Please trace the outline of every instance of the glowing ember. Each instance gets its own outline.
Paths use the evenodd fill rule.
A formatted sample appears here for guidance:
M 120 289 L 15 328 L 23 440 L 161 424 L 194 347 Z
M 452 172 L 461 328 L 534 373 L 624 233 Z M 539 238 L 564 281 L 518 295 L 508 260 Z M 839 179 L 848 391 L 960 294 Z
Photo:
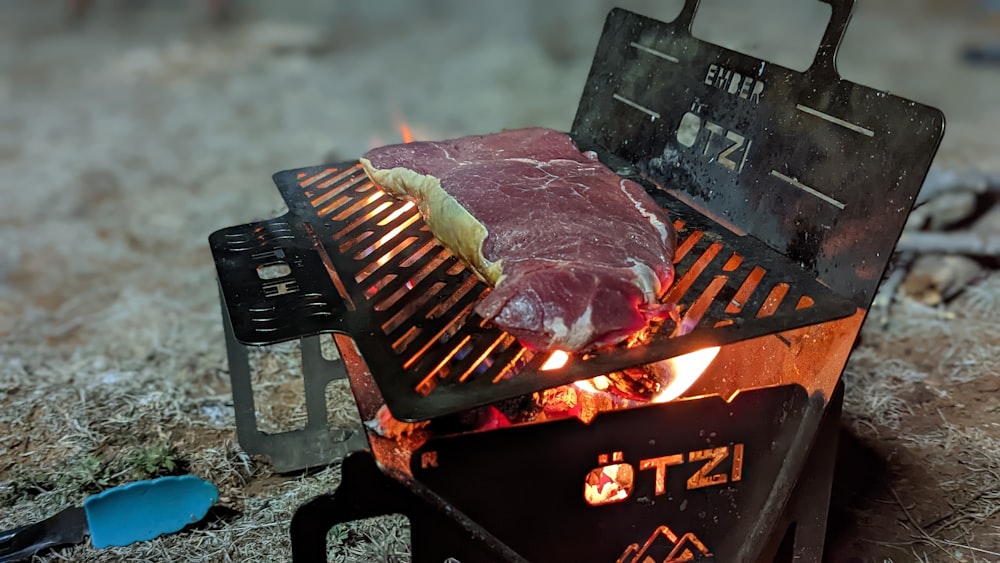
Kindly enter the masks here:
M 367 256 L 372 250 L 380 248 L 399 234 L 403 230 L 417 220 L 418 215 L 414 215 L 414 216 L 384 235 L 379 239 L 362 254 L 362 257 Z M 409 202 L 401 208 L 405 211 L 413 207 L 413 202 Z
M 376 224 L 379 226 L 384 226 L 390 223 L 404 213 L 405 213 L 414 207 L 415 205 L 412 201 L 408 201 L 399 208 L 394 211 Z
M 565 365 L 569 358 L 569 354 L 563 351 L 557 350 L 551 353 L 540 369 L 544 371 L 559 369 Z
M 584 488 L 584 497 L 586 502 L 591 505 L 601 505 L 619 502 L 628 498 L 633 490 L 634 472 L 632 465 L 619 463 L 601 467 L 593 470 L 586 476 Z
M 690 388 L 720 352 L 721 347 L 715 346 L 668 359 L 661 363 L 672 376 L 664 389 L 651 400 L 657 403 L 668 402 L 678 397 Z
M 394 238 L 399 231 L 397 228 L 392 231 L 384 235 L 370 248 L 373 250 L 381 247 Z M 412 202 L 407 202 L 399 209 L 393 212 L 385 222 L 387 223 L 394 219 L 403 213 L 413 208 L 415 204 Z M 376 261 L 379 267 L 380 267 L 389 261 L 393 256 L 393 254 L 385 253 L 380 256 Z M 366 252 L 369 252 L 366 248 Z
M 601 375 L 589 380 L 581 380 L 574 382 L 574 385 L 581 390 L 588 392 L 595 393 L 607 390 L 610 385 L 609 379 L 605 376 Z

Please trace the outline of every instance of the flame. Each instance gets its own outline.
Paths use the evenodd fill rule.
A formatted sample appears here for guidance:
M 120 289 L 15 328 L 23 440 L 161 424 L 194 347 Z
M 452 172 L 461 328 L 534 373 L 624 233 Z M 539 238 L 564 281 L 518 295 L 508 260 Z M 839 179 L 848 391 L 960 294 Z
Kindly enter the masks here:
M 401 119 L 398 119 L 396 124 L 401 136 L 404 143 L 410 143 L 415 140 L 409 126 L 406 122 Z
M 705 371 L 722 349 L 719 345 L 702 349 L 656 363 L 656 371 L 667 385 L 650 400 L 655 403 L 667 402 L 677 398 L 691 387 Z M 590 379 L 580 380 L 573 382 L 573 387 L 586 393 L 596 394 L 608 390 L 612 383 L 606 375 L 601 375 Z M 540 367 L 542 371 L 555 370 L 564 366 L 569 361 L 569 354 L 560 350 L 554 350 Z
M 543 371 L 554 370 L 563 367 L 567 362 L 569 358 L 569 354 L 564 351 L 558 350 L 554 350 L 540 368 Z
M 669 384 L 657 395 L 652 399 L 656 404 L 670 401 L 678 397 L 690 388 L 708 367 L 722 349 L 718 346 L 706 348 L 668 359 L 663 362 L 673 377 Z

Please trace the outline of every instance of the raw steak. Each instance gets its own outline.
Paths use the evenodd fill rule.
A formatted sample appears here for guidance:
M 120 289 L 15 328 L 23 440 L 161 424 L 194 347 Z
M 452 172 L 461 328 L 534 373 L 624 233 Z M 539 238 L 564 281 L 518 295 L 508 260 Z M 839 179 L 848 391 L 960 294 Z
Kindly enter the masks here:
M 657 302 L 672 282 L 676 235 L 668 217 L 639 184 L 619 177 L 590 154 L 582 154 L 566 134 L 543 128 L 531 128 L 437 142 L 417 142 L 383 147 L 367 152 L 360 161 L 373 181 L 393 195 L 415 201 L 432 234 L 495 288 L 476 306 L 476 311 L 533 349 L 579 351 L 617 343 L 646 327 L 652 318 L 663 318 L 670 308 Z

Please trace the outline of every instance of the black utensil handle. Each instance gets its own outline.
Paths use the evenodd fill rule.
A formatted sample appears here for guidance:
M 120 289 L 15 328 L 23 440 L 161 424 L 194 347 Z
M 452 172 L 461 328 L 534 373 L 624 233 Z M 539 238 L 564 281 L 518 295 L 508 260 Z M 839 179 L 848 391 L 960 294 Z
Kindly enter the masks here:
M 84 509 L 80 507 L 71 507 L 39 522 L 0 532 L 0 563 L 10 563 L 28 561 L 35 555 L 53 548 L 83 543 L 89 530 Z

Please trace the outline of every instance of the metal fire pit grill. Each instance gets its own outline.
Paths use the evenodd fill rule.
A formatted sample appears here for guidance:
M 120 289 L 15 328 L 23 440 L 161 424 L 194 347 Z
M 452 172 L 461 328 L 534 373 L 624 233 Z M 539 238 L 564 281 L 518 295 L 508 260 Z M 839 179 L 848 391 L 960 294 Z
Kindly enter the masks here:
M 279 472 L 323 464 L 346 456 L 340 488 L 301 507 L 291 525 L 296 560 L 325 556 L 326 531 L 336 523 L 397 512 L 410 517 L 414 561 L 677 561 L 686 560 L 747 561 L 788 557 L 817 562 L 821 556 L 840 401 L 838 378 L 943 133 L 943 117 L 937 110 L 843 80 L 836 74 L 835 55 L 850 18 L 853 0 L 830 1 L 831 18 L 813 63 L 803 74 L 698 40 L 689 33 L 698 2 L 688 0 L 678 18 L 667 24 L 618 9 L 609 14 L 571 132 L 581 149 L 592 150 L 619 175 L 638 181 L 669 213 L 677 227 L 676 281 L 664 301 L 678 303 L 695 330 L 673 338 L 665 328 L 642 346 L 573 358 L 560 370 L 540 370 L 546 354 L 533 354 L 471 310 L 489 288 L 434 241 L 414 208 L 382 193 L 354 161 L 278 173 L 273 177 L 290 211 L 280 218 L 221 230 L 209 237 L 218 270 L 240 443 L 250 453 L 268 455 Z M 488 431 L 445 432 L 434 424 L 479 407 L 720 344 L 721 354 L 681 401 L 603 411 L 586 424 L 573 418 Z M 301 339 L 308 423 L 302 430 L 267 435 L 257 429 L 246 345 L 265 345 Z M 400 421 L 432 421 L 430 428 L 400 439 L 331 433 L 326 426 L 325 386 L 349 376 L 362 420 L 372 420 L 383 404 Z M 631 475 L 627 498 L 594 506 L 579 493 L 595 464 Z M 342 359 L 323 359 L 317 334 L 332 333 Z

